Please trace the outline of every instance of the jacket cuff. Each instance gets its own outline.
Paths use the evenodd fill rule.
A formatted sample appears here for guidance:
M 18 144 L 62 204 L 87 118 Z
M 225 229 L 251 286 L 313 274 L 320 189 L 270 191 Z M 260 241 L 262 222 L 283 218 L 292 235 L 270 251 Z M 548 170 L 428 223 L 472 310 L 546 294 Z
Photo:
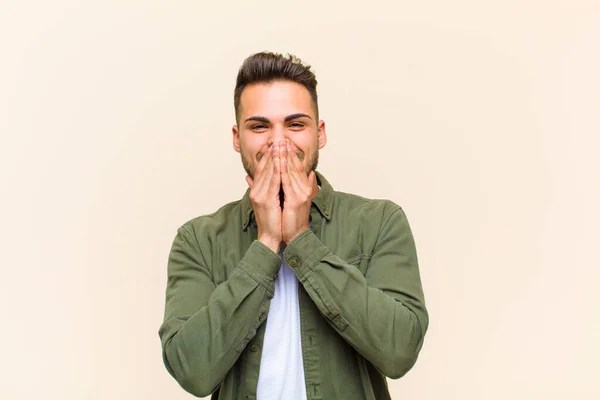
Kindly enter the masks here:
M 283 258 L 287 265 L 293 269 L 300 280 L 322 260 L 330 251 L 320 240 L 311 229 L 307 229 L 292 239 L 283 252 Z
M 268 247 L 258 240 L 254 240 L 239 264 L 239 268 L 266 289 L 272 299 L 274 292 L 275 275 L 279 271 L 281 264 L 281 258 Z

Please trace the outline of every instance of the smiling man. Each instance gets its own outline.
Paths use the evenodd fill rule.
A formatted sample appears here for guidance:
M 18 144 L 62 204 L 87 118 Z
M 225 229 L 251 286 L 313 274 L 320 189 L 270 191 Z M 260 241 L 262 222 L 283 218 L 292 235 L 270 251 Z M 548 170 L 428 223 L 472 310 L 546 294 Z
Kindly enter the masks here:
M 317 169 L 319 150 L 327 144 L 325 123 L 319 119 L 316 77 L 309 67 L 296 57 L 270 53 L 258 53 L 246 59 L 239 70 L 234 95 L 236 122 L 232 129 L 234 150 L 241 154 L 248 188 L 242 199 L 225 205 L 213 214 L 197 217 L 179 228 L 169 255 L 164 322 L 159 330 L 166 369 L 185 390 L 197 396 L 213 395 L 212 399 L 390 399 L 385 377 L 400 378 L 412 368 L 422 347 L 429 322 L 424 298 L 413 236 L 403 209 L 390 200 L 374 200 L 336 191 Z

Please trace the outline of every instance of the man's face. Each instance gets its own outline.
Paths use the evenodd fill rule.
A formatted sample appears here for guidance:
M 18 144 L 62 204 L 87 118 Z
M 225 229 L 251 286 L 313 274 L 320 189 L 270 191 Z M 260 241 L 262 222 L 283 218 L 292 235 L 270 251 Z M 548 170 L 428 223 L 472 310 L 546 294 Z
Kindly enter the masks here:
M 307 174 L 312 170 L 316 169 L 318 161 L 318 151 L 326 145 L 325 122 L 316 120 L 315 111 L 310 94 L 306 88 L 300 84 L 289 81 L 274 81 L 276 82 L 252 84 L 245 87 L 240 98 L 240 109 L 239 124 L 232 127 L 234 149 L 241 154 L 242 162 L 247 174 L 254 179 L 255 170 L 258 163 L 272 143 L 288 140 L 292 148 L 302 162 Z

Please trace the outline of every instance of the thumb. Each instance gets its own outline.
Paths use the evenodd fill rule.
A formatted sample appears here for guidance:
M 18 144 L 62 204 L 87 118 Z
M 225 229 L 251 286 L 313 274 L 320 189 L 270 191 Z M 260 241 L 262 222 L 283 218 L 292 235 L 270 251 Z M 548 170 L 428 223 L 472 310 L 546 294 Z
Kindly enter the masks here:
M 246 179 L 246 181 L 250 188 L 253 184 L 253 180 L 248 174 L 245 179 Z
M 316 183 L 316 175 L 314 170 L 309 173 L 308 179 L 311 186 L 313 188 Z

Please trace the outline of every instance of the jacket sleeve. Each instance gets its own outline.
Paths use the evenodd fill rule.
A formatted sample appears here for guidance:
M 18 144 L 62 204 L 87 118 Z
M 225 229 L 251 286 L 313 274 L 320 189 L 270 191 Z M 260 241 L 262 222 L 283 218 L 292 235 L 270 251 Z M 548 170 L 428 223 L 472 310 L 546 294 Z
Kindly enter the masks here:
M 185 390 L 196 396 L 206 396 L 216 390 L 248 342 L 252 339 L 267 313 L 274 290 L 273 276 L 281 265 L 280 257 L 259 241 L 253 242 L 240 262 L 233 268 L 226 281 L 216 287 L 195 236 L 184 226 L 178 230 L 169 255 L 164 321 L 159 330 L 163 360 L 168 371 Z M 223 269 L 227 266 L 216 266 Z
M 291 241 L 284 252 L 284 259 L 295 271 L 298 278 L 317 307 L 329 323 L 342 337 L 383 374 L 394 379 L 405 375 L 415 363 L 423 343 L 429 320 L 422 288 L 414 239 L 404 211 L 395 204 L 382 225 L 372 254 L 365 254 L 371 258 L 364 276 L 356 266 L 348 264 L 329 250 L 310 229 L 303 232 Z

